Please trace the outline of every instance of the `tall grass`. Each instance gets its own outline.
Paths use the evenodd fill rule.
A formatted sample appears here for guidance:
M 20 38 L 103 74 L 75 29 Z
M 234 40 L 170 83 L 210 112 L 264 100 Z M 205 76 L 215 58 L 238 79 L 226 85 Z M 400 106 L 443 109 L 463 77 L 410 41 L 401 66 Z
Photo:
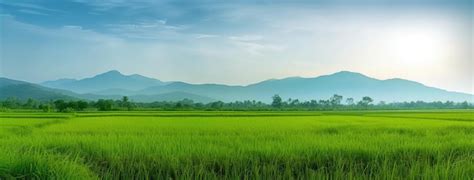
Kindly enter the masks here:
M 222 179 L 283 179 L 291 178 L 306 179 L 319 178 L 342 179 L 472 179 L 474 175 L 474 119 L 473 112 L 467 111 L 455 112 L 349 112 L 312 113 L 284 112 L 273 113 L 269 112 L 204 112 L 90 113 L 59 117 L 49 114 L 47 118 L 38 118 L 36 113 L 33 118 L 26 118 L 28 114 L 11 114 L 0 118 L 0 178 L 45 178 L 89 179 L 99 178 L 108 179 L 185 179 L 189 178 Z

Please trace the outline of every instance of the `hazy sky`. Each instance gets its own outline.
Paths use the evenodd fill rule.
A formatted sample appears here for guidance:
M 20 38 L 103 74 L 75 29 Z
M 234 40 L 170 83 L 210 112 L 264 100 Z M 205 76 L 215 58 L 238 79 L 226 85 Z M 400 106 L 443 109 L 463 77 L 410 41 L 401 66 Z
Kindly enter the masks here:
M 248 84 L 267 79 L 294 76 L 312 77 L 344 70 L 355 71 L 380 79 L 398 77 L 417 81 L 429 85 L 449 90 L 474 93 L 473 34 L 473 6 L 471 0 L 385 0 L 261 1 L 257 3 L 250 1 L 167 1 L 82 0 L 68 1 L 51 0 L 36 1 L 0 0 L 0 76 L 35 82 L 60 78 L 83 78 L 114 69 L 126 74 L 136 73 L 166 81 L 175 80 L 198 83 Z

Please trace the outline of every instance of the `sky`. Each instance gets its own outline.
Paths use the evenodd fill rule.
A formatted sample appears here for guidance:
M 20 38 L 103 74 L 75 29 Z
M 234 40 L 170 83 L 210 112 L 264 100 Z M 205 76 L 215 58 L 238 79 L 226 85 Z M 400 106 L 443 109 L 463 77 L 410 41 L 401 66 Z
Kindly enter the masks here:
M 453 91 L 474 93 L 473 26 L 473 3 L 469 0 L 332 0 L 296 1 L 224 1 L 202 0 L 198 1 L 90 0 L 61 1 L 57 0 L 40 1 L 0 0 L 0 76 L 37 83 L 60 78 L 85 78 L 111 70 L 118 70 L 125 74 L 139 74 L 165 81 L 183 81 L 193 83 L 220 83 L 232 85 L 245 85 L 269 79 L 298 76 L 305 77 L 314 77 L 344 70 L 358 72 L 378 79 L 401 78 L 417 81 L 426 85 Z

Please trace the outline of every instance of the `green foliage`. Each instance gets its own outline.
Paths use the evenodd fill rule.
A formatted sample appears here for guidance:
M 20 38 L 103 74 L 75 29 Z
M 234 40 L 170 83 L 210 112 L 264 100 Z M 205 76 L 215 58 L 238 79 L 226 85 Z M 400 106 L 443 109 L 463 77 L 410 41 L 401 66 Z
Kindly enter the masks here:
M 354 99 L 352 98 L 347 98 L 346 101 L 346 105 L 349 106 L 353 106 L 354 104 Z
M 122 99 L 122 100 L 120 103 L 119 101 L 120 107 L 124 108 L 129 111 L 132 110 L 133 106 L 134 108 L 134 104 L 131 102 L 129 102 L 129 98 L 127 96 L 123 96 Z
M 21 101 L 14 97 L 10 97 L 8 98 L 4 101 L 3 100 L 2 105 L 3 107 L 13 109 L 21 107 Z
M 210 105 L 211 109 L 215 109 L 217 110 L 222 109 L 222 106 L 223 108 L 225 103 L 221 101 L 217 101 L 215 102 L 210 103 Z
M 74 116 L 63 114 L 39 113 L 0 113 L 0 179 L 203 179 L 471 179 L 474 175 L 473 163 L 474 112 L 457 110 L 444 111 L 370 111 L 297 112 L 114 112 L 78 113 Z
M 101 99 L 99 100 L 98 100 L 95 106 L 97 107 L 99 111 L 110 111 L 112 110 L 114 105 L 114 101 L 112 100 L 107 100 Z
M 64 112 L 68 106 L 68 104 L 63 100 L 58 100 L 54 101 L 55 108 L 60 112 Z
M 78 100 L 80 101 L 71 101 L 67 102 L 63 100 L 56 100 L 55 102 L 54 100 L 54 105 L 58 112 L 67 112 L 82 111 L 86 108 L 88 107 L 88 103 L 84 101 Z M 46 108 L 48 107 L 44 107 L 42 108 Z
M 364 96 L 361 101 L 358 102 L 358 105 L 364 107 L 368 107 L 373 101 L 373 99 L 367 96 Z
M 77 109 L 78 111 L 82 111 L 88 107 L 88 103 L 85 101 L 80 100 L 76 102 L 77 104 Z
M 54 109 L 59 112 L 72 111 L 97 110 L 101 111 L 122 110 L 132 111 L 133 110 L 173 110 L 175 111 L 182 110 L 239 111 L 259 111 L 286 110 L 299 111 L 356 110 L 365 110 L 370 109 L 374 110 L 403 109 L 474 109 L 474 104 L 466 102 L 454 102 L 450 101 L 442 102 L 425 102 L 421 101 L 403 102 L 395 102 L 387 103 L 382 101 L 377 103 L 370 97 L 366 96 L 356 103 L 354 98 L 346 98 L 344 102 L 343 96 L 335 94 L 326 100 L 318 100 L 302 101 L 290 98 L 286 102 L 278 95 L 273 95 L 271 104 L 267 104 L 259 101 L 252 100 L 229 102 L 216 101 L 205 104 L 188 99 L 184 99 L 179 101 L 166 101 L 146 103 L 135 102 L 131 102 L 127 96 L 123 96 L 121 100 L 101 99 L 97 101 L 86 101 L 80 100 L 76 101 L 72 100 L 67 101 L 62 99 L 54 101 L 41 101 L 30 98 L 25 101 L 21 101 L 16 98 L 9 98 L 0 102 L 0 107 L 5 110 L 12 109 L 29 109 L 27 110 L 38 109 L 47 112 L 55 111 Z
M 29 109 L 34 109 L 38 108 L 38 101 L 31 98 L 28 98 L 27 101 L 23 106 L 24 108 Z
M 332 107 L 336 107 L 340 106 L 343 99 L 343 96 L 335 94 L 329 99 L 329 100 Z
M 51 104 L 41 104 L 40 106 L 39 104 L 39 109 L 40 109 L 44 112 L 52 112 L 53 107 L 52 106 Z
M 272 101 L 271 106 L 275 108 L 281 108 L 283 103 L 282 100 L 282 98 L 278 95 L 277 94 L 272 97 Z

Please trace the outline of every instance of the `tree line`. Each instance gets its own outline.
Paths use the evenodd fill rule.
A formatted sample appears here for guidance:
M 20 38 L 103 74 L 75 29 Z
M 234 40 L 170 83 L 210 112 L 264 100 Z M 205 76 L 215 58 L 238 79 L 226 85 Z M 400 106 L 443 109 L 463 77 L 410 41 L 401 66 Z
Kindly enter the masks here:
M 0 110 L 15 109 L 37 109 L 47 112 L 64 112 L 89 111 L 110 111 L 119 110 L 123 111 L 142 110 L 212 110 L 235 111 L 264 111 L 287 110 L 343 110 L 396 109 L 474 109 L 474 104 L 466 102 L 441 101 L 429 102 L 420 101 L 402 102 L 394 102 L 388 103 L 381 101 L 375 104 L 373 99 L 367 95 L 358 101 L 355 101 L 354 98 L 345 98 L 340 95 L 335 94 L 327 99 L 317 100 L 301 101 L 297 99 L 291 99 L 283 100 L 282 96 L 276 95 L 272 96 L 272 102 L 268 104 L 260 101 L 251 100 L 230 102 L 217 101 L 208 103 L 195 102 L 189 99 L 185 99 L 178 101 L 160 101 L 148 103 L 138 102 L 133 102 L 126 96 L 119 100 L 105 99 L 100 99 L 96 101 L 74 100 L 68 100 L 40 101 L 30 98 L 23 102 L 15 98 L 9 98 L 0 102 Z
M 121 100 L 104 99 L 100 99 L 96 101 L 72 100 L 67 101 L 62 99 L 47 101 L 40 101 L 30 98 L 23 102 L 15 98 L 7 98 L 6 100 L 0 101 L 0 110 L 13 109 L 38 109 L 42 110 L 46 112 L 72 112 L 90 110 L 106 111 L 119 110 L 131 110 L 135 107 L 135 103 L 129 101 L 128 97 L 124 96 Z

